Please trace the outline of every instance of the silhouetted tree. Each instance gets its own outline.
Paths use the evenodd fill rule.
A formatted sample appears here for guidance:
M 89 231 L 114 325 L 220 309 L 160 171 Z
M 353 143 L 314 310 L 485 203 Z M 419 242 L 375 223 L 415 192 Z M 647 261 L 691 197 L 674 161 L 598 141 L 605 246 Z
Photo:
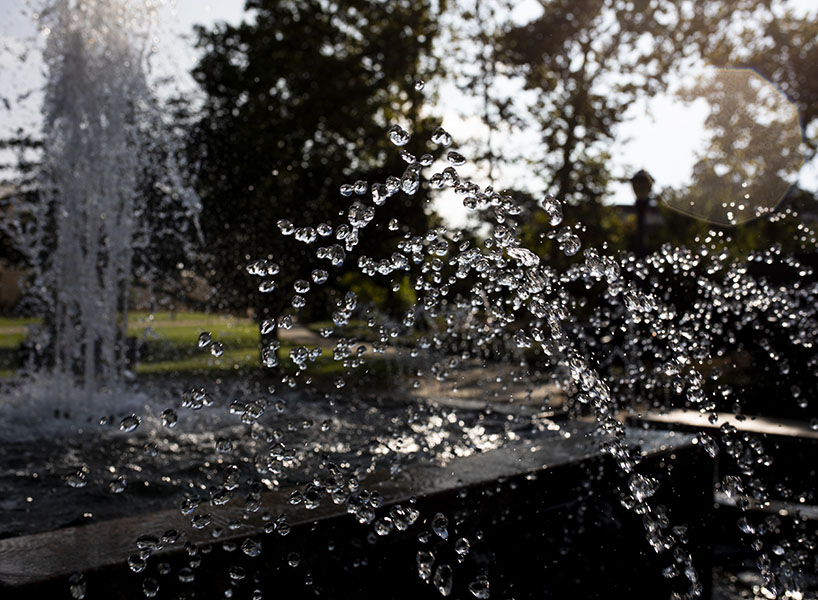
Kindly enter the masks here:
M 392 123 L 402 123 L 414 136 L 404 149 L 418 154 L 426 151 L 423 144 L 436 124 L 421 113 L 425 93 L 415 85 L 424 60 L 424 72 L 436 69 L 430 51 L 438 27 L 430 1 L 345 0 L 331 3 L 315 0 L 250 0 L 246 6 L 254 17 L 236 26 L 221 24 L 211 30 L 198 29 L 199 45 L 205 52 L 193 74 L 206 96 L 188 148 L 198 172 L 197 186 L 203 205 L 202 223 L 208 255 L 207 275 L 218 290 L 220 307 L 236 311 L 249 307 L 276 317 L 292 299 L 295 279 L 308 279 L 313 269 L 333 270 L 328 261 L 316 259 L 317 247 L 338 243 L 334 234 L 305 244 L 283 235 L 276 223 L 285 219 L 297 227 L 316 227 L 322 223 L 335 227 L 347 221 L 346 211 L 355 199 L 372 208 L 369 193 L 342 197 L 338 187 L 359 180 L 382 183 L 388 175 L 400 176 L 406 167 L 386 133 Z M 387 240 L 392 244 L 407 230 L 425 230 L 428 217 L 423 189 L 414 195 L 399 193 L 389 198 L 363 233 L 356 251 L 377 259 Z M 266 258 L 281 266 L 273 293 L 261 294 L 257 289 L 259 281 L 244 271 L 248 262 Z M 385 226 L 391 218 L 402 225 L 396 232 Z M 354 267 L 358 257 L 349 257 L 343 268 Z

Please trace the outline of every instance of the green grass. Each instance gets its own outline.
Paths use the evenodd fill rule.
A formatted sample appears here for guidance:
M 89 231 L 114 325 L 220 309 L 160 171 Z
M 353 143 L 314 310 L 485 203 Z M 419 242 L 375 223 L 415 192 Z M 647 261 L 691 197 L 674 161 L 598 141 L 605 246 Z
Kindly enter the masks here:
M 310 323 L 306 325 L 308 329 L 316 333 L 320 333 L 320 330 L 327 327 L 332 329 L 335 336 L 350 338 L 355 338 L 361 341 L 370 341 L 376 337 L 376 330 L 368 326 L 366 321 L 360 320 L 350 320 L 346 326 L 340 327 L 335 326 L 333 322 L 329 321 L 323 321 Z
M 228 315 L 198 312 L 160 312 L 152 313 L 145 311 L 133 311 L 129 313 L 129 327 L 145 326 L 158 322 L 172 324 L 182 324 L 189 323 L 213 325 L 222 324 L 234 324 L 238 323 L 253 324 L 253 320 L 249 318 L 239 317 Z
M 129 336 L 133 336 L 140 340 L 140 363 L 137 367 L 137 372 L 160 372 L 202 370 L 219 370 L 248 367 L 257 365 L 260 336 L 257 325 L 251 320 L 219 315 L 196 313 L 180 313 L 172 316 L 161 312 L 151 320 L 136 315 L 138 321 L 129 323 Z M 226 351 L 218 360 L 211 356 L 208 348 L 198 348 L 198 339 L 203 330 L 211 333 L 213 341 L 222 343 Z
M 217 359 L 211 356 L 204 349 L 201 355 L 188 358 L 155 362 L 143 362 L 136 366 L 136 373 L 141 376 L 170 375 L 225 375 L 229 373 L 244 374 L 268 372 L 260 366 L 257 350 L 237 349 L 239 350 L 226 350 L 223 356 Z M 315 362 L 308 363 L 308 369 L 300 378 L 309 377 L 315 387 L 332 387 L 337 376 L 344 376 L 350 386 L 360 385 L 372 390 L 377 385 L 383 386 L 394 382 L 394 373 L 389 359 L 378 356 L 369 356 L 364 365 L 354 370 L 354 376 L 347 377 L 347 370 L 340 361 L 333 361 L 330 351 L 326 350 Z M 289 359 L 289 350 L 295 346 L 283 345 L 278 353 L 281 363 L 273 372 L 276 376 L 296 374 L 297 368 Z
M 0 328 L 0 350 L 15 349 L 19 347 L 26 338 L 28 334 L 21 332 L 4 332 Z
M 260 366 L 259 353 L 260 336 L 257 325 L 252 319 L 202 313 L 155 313 L 133 312 L 129 314 L 128 336 L 139 340 L 139 360 L 134 369 L 138 376 L 148 377 L 173 375 L 246 373 L 265 370 Z M 37 319 L 1 318 L 0 323 L 0 378 L 13 377 L 17 349 L 28 333 L 18 330 L 26 325 L 39 323 Z M 332 360 L 331 350 L 325 349 L 323 355 L 314 362 L 308 363 L 307 375 L 318 384 L 332 385 L 335 378 L 347 372 L 341 362 Z M 391 372 L 389 360 L 381 356 L 369 355 L 365 365 L 355 371 L 354 380 L 362 384 L 388 380 Z M 204 331 L 210 331 L 213 340 L 224 344 L 225 352 L 219 359 L 211 355 L 209 347 L 198 348 L 198 337 Z M 298 368 L 289 360 L 289 351 L 295 346 L 285 343 L 278 352 L 280 363 L 276 373 L 294 375 Z M 363 321 L 351 323 L 346 336 L 372 332 Z M 329 323 L 309 324 L 310 329 L 316 331 Z M 13 330 L 4 333 L 3 328 Z
M 174 359 L 155 362 L 142 362 L 138 363 L 135 370 L 137 374 L 166 374 L 186 372 L 200 372 L 233 371 L 260 367 L 257 348 L 245 349 L 226 350 L 221 357 L 215 358 L 205 350 L 201 351 L 200 355 L 179 359 Z
M 173 372 L 233 370 L 259 366 L 258 351 L 260 336 L 257 325 L 251 319 L 195 312 L 177 313 L 162 312 L 153 314 L 137 311 L 129 314 L 128 337 L 139 339 L 140 361 L 135 368 L 137 373 L 169 373 Z M 25 326 L 40 324 L 42 319 L 1 317 L 0 324 L 0 377 L 12 377 L 17 355 L 17 350 L 27 337 Z M 225 348 L 223 356 L 217 359 L 211 355 L 208 348 L 198 348 L 198 337 L 204 331 L 210 332 L 214 342 L 221 342 Z
M 7 327 L 22 327 L 29 325 L 37 324 L 41 323 L 42 319 L 38 318 L 7 317 L 0 317 L 0 328 Z
M 333 331 L 333 335 L 338 337 L 353 338 L 360 342 L 372 342 L 376 340 L 378 336 L 378 328 L 369 327 L 366 321 L 352 319 L 346 326 L 340 327 L 335 326 L 333 322 L 329 321 L 322 321 L 309 323 L 305 325 L 307 329 L 320 334 L 320 329 L 330 327 Z M 400 342 L 410 344 L 415 342 L 426 333 L 416 329 L 412 329 L 408 333 L 404 332 L 396 338 L 390 338 L 390 343 Z

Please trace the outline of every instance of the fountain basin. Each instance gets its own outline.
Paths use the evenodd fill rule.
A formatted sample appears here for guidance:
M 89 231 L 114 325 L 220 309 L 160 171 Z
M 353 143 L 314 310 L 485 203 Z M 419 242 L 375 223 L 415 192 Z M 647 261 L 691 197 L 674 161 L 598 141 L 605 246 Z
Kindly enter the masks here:
M 285 593 L 297 598 L 315 594 L 330 598 L 377 597 L 413 598 L 438 595 L 431 585 L 418 576 L 417 551 L 433 551 L 437 564 L 449 564 L 453 571 L 452 596 L 464 597 L 467 585 L 486 569 L 493 595 L 521 598 L 565 597 L 569 593 L 590 597 L 662 597 L 673 588 L 660 572 L 668 553 L 657 556 L 647 543 L 639 517 L 621 506 L 619 489 L 626 489 L 626 475 L 607 457 L 599 453 L 600 438 L 592 435 L 590 425 L 580 425 L 567 437 L 546 440 L 522 439 L 491 451 L 457 459 L 444 466 L 415 463 L 393 477 L 377 470 L 361 487 L 380 492 L 386 501 L 377 516 L 385 515 L 394 504 L 416 507 L 421 517 L 405 530 L 378 537 L 370 525 L 360 525 L 345 509 L 326 500 L 313 511 L 288 505 L 289 489 L 266 494 L 255 519 L 242 519 L 242 509 L 213 510 L 214 524 L 222 525 L 225 534 L 214 540 L 210 530 L 193 531 L 179 511 L 165 511 L 0 541 L 0 578 L 4 598 L 20 598 L 38 594 L 66 595 L 71 573 L 84 572 L 88 598 L 141 598 L 144 577 L 158 581 L 161 595 L 215 598 L 230 590 L 234 597 L 247 597 L 257 588 L 268 598 Z M 668 507 L 672 523 L 687 525 L 688 548 L 705 584 L 709 578 L 708 520 L 712 507 L 712 487 L 707 455 L 692 444 L 692 436 L 675 432 L 628 430 L 628 439 L 639 446 L 642 458 L 638 471 L 660 479 L 656 500 Z M 161 534 L 172 527 L 184 532 L 180 541 L 153 554 L 144 573 L 131 573 L 126 558 L 135 552 L 134 540 L 142 533 Z M 285 514 L 292 530 L 287 536 L 263 533 L 262 513 Z M 199 548 L 194 560 L 200 559 L 193 582 L 180 582 L 176 573 L 192 559 L 181 546 L 187 540 Z M 250 537 L 261 542 L 263 552 L 253 559 L 230 547 Z M 448 539 L 429 532 L 429 523 L 439 512 L 448 518 Z M 454 540 L 464 537 L 471 541 L 470 552 L 458 563 Z M 244 568 L 246 578 L 230 581 L 227 566 Z M 157 574 L 157 563 L 166 562 L 172 567 L 168 575 Z M 237 518 L 242 526 L 232 532 L 227 525 Z M 300 557 L 296 567 L 289 564 L 294 552 Z

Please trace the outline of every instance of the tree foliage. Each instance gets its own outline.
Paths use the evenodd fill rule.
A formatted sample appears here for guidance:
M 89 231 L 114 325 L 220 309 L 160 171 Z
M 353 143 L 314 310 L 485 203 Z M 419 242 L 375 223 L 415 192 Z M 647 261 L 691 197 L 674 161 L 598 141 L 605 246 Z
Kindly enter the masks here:
M 700 151 L 693 169 L 693 177 L 682 203 L 671 205 L 682 212 L 720 224 L 736 224 L 773 211 L 794 181 L 803 161 L 799 123 L 796 109 L 790 102 L 753 71 L 745 69 L 721 69 L 710 73 L 685 90 L 683 96 L 689 100 L 704 97 L 710 109 L 704 125 L 710 137 Z
M 620 128 L 638 102 L 665 91 L 692 67 L 704 63 L 727 68 L 753 68 L 783 91 L 798 106 L 802 130 L 811 149 L 816 146 L 816 88 L 812 74 L 818 66 L 816 18 L 797 16 L 784 0 L 709 0 L 702 2 L 643 0 L 625 3 L 617 0 L 543 1 L 540 13 L 521 20 L 504 0 L 473 3 L 477 6 L 463 16 L 472 26 L 472 44 L 492 44 L 489 50 L 474 49 L 475 62 L 482 68 L 466 66 L 463 82 L 477 90 L 485 105 L 484 114 L 489 127 L 514 135 L 535 131 L 540 142 L 533 147 L 513 148 L 499 156 L 490 149 L 484 159 L 527 164 L 532 175 L 523 185 L 527 191 L 544 190 L 573 205 L 589 228 L 586 238 L 593 244 L 602 244 L 610 233 L 598 206 L 612 191 L 613 148 Z M 535 218 L 525 223 L 530 239 L 545 231 Z M 775 139 L 769 134 L 764 143 L 792 145 L 791 131 Z M 697 167 L 697 183 L 709 167 L 702 160 Z M 747 159 L 745 151 L 730 158 L 736 164 Z M 767 158 L 770 173 L 782 162 Z M 508 94 L 521 82 L 521 90 L 515 97 Z M 690 200 L 678 195 L 673 196 L 681 203 Z
M 235 310 L 250 306 L 275 316 L 291 300 L 293 279 L 308 279 L 312 268 L 329 268 L 329 263 L 316 261 L 316 246 L 335 243 L 334 236 L 303 244 L 281 235 L 277 222 L 287 220 L 298 226 L 337 225 L 353 198 L 341 197 L 338 186 L 358 180 L 383 181 L 387 175 L 400 175 L 405 167 L 385 133 L 391 124 L 399 121 L 415 133 L 405 150 L 420 150 L 419 142 L 434 126 L 421 112 L 423 92 L 414 87 L 422 61 L 431 61 L 431 45 L 437 30 L 431 2 L 359 0 L 326 1 L 320 0 L 251 0 L 246 4 L 253 17 L 237 26 L 221 25 L 212 30 L 198 29 L 199 45 L 205 52 L 193 74 L 206 96 L 190 142 L 191 157 L 198 170 L 198 189 L 203 205 L 202 225 L 209 257 L 208 276 L 221 293 L 221 306 Z M 361 236 L 361 251 L 375 253 L 385 241 L 402 233 L 387 230 L 386 221 L 396 218 L 405 228 L 424 230 L 427 219 L 423 194 L 397 195 L 379 210 L 370 226 L 381 234 Z M 281 266 L 275 293 L 258 294 L 255 280 L 243 272 L 248 261 L 269 258 Z

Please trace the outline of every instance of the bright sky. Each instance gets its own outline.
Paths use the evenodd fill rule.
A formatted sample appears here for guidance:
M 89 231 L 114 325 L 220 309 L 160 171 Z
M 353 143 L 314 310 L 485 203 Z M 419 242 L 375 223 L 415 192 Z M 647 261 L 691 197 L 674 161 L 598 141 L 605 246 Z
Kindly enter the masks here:
M 655 180 L 657 187 L 681 185 L 688 180 L 699 149 L 703 147 L 705 138 L 703 122 L 707 112 L 706 102 L 702 101 L 688 106 L 666 94 L 640 103 L 630 111 L 631 120 L 620 128 L 620 140 L 614 148 L 614 176 L 627 178 L 640 168 L 648 170 Z M 0 0 L 0 130 L 1 137 L 14 128 L 38 123 L 41 96 L 39 92 L 43 79 L 43 66 L 37 52 L 31 52 L 32 46 L 43 47 L 43 39 L 31 17 L 35 7 L 43 4 L 38 0 Z M 150 62 L 155 75 L 172 75 L 183 89 L 194 86 L 188 74 L 197 57 L 189 37 L 194 23 L 210 25 L 217 21 L 239 22 L 243 16 L 244 0 L 159 0 L 161 16 L 156 31 L 156 43 L 160 50 Z M 463 139 L 484 129 L 477 118 L 463 119 L 455 108 L 462 98 L 440 106 L 445 126 L 457 138 Z M 458 202 L 445 199 L 437 205 L 438 210 L 453 223 L 465 222 L 465 212 Z M 800 180 L 802 186 L 813 190 L 818 189 L 818 164 L 814 161 L 802 169 Z M 542 9 L 537 1 L 525 0 L 515 7 L 515 16 L 522 20 Z M 613 184 L 613 202 L 633 202 L 633 193 L 628 183 Z M 804 12 L 815 11 L 814 0 L 796 0 L 791 3 Z M 535 143 L 535 136 L 523 134 L 513 142 L 516 146 Z M 516 178 L 525 178 L 529 175 L 522 170 L 512 175 Z M 11 114 L 3 104 L 4 98 L 10 102 Z M 452 98 L 453 90 L 447 89 L 443 97 Z

